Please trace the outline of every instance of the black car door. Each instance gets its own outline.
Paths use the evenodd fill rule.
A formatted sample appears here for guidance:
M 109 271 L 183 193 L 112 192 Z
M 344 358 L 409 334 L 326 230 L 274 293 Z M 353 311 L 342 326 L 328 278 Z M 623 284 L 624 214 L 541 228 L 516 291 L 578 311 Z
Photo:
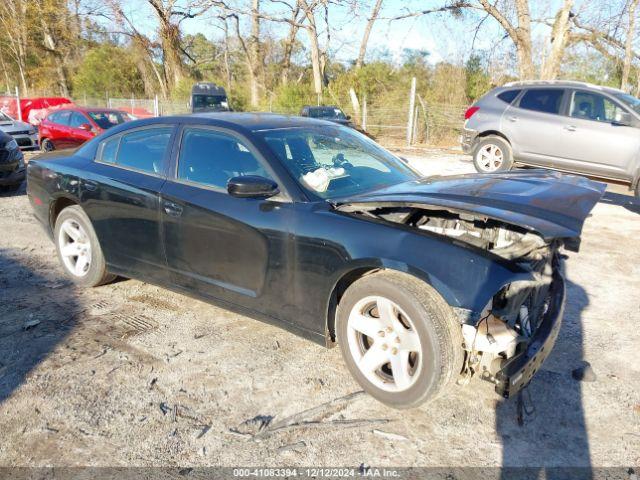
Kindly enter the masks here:
M 159 192 L 166 179 L 167 167 L 175 126 L 163 124 L 144 127 L 126 131 L 121 134 L 109 137 L 100 144 L 92 170 L 81 183 L 84 207 L 92 221 L 109 267 L 116 273 L 162 283 L 169 282 L 161 239 Z
M 288 256 L 288 222 L 293 205 L 282 193 L 270 199 L 232 197 L 227 192 L 227 183 L 230 178 L 243 175 L 257 175 L 277 180 L 265 161 L 252 145 L 232 132 L 222 129 L 199 126 L 185 126 L 181 132 L 180 149 L 175 156 L 174 178 L 169 178 L 161 190 L 164 242 L 168 265 L 175 285 L 283 320 L 291 307 L 288 303 L 285 285 L 290 274 Z

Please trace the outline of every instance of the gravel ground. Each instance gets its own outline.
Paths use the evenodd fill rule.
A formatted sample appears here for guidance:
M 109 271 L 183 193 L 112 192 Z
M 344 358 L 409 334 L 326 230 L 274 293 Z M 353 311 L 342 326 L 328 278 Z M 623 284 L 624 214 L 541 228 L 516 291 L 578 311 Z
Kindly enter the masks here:
M 327 350 L 278 329 L 151 285 L 129 279 L 91 290 L 78 290 L 63 278 L 53 246 L 32 217 L 25 193 L 0 196 L 0 466 L 173 466 L 222 465 L 308 466 L 312 465 L 439 466 L 628 466 L 640 464 L 640 368 L 635 360 L 640 344 L 640 208 L 622 187 L 612 187 L 585 224 L 581 253 L 569 253 L 567 264 L 569 287 L 565 320 L 556 348 L 526 392 L 524 425 L 518 426 L 515 400 L 503 402 L 489 384 L 477 381 L 421 408 L 403 412 L 392 410 L 363 395 L 344 367 L 338 349 Z M 416 166 L 428 174 L 448 174 L 472 171 L 472 165 L 456 152 L 404 152 Z M 595 382 L 577 382 L 570 373 L 585 361 L 590 362 L 597 377 Z

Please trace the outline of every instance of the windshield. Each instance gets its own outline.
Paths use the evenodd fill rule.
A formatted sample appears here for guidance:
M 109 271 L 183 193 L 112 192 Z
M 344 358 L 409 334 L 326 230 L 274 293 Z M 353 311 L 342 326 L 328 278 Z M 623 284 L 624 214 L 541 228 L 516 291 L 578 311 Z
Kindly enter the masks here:
M 345 120 L 346 118 L 345 114 L 338 108 L 330 107 L 315 107 L 309 109 L 309 117 L 314 118 L 318 118 L 322 119 L 324 118 Z
M 130 119 L 127 113 L 121 112 L 88 112 L 88 114 L 91 118 L 100 128 L 105 130 L 114 126 L 124 123 Z
M 637 113 L 640 114 L 640 99 L 637 98 L 629 94 L 623 93 L 615 93 L 614 96 L 632 109 Z
M 196 111 L 219 110 L 224 110 L 228 109 L 228 105 L 226 96 L 222 95 L 193 95 L 193 110 Z
M 0 111 L 0 121 L 5 122 L 11 122 L 14 120 L 11 118 L 3 112 Z
M 419 178 L 419 174 L 397 158 L 360 133 L 343 126 L 329 127 L 324 126 L 261 131 L 256 133 L 262 136 L 283 164 L 306 190 L 314 195 L 327 199 L 356 195 Z

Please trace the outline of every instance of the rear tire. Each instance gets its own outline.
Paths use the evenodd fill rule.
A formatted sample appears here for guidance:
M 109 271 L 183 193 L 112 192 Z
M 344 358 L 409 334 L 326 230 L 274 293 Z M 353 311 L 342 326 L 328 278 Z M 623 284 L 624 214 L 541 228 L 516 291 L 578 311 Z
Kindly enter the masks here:
M 476 171 L 480 173 L 492 173 L 508 171 L 513 167 L 513 156 L 511 146 L 504 138 L 495 135 L 491 135 L 486 137 L 482 137 L 474 149 L 473 160 Z
M 336 322 L 337 338 L 347 367 L 364 390 L 379 401 L 393 408 L 403 409 L 416 407 L 447 390 L 455 381 L 463 366 L 463 355 L 461 326 L 456 320 L 452 309 L 433 288 L 417 278 L 400 272 L 384 271 L 363 277 L 355 282 L 347 289 L 338 306 Z
M 89 219 L 81 207 L 74 205 L 63 209 L 56 219 L 54 234 L 55 243 L 59 259 L 66 273 L 73 282 L 80 286 L 87 287 L 94 287 L 113 281 L 116 277 L 107 271 L 104 257 L 97 237 Z

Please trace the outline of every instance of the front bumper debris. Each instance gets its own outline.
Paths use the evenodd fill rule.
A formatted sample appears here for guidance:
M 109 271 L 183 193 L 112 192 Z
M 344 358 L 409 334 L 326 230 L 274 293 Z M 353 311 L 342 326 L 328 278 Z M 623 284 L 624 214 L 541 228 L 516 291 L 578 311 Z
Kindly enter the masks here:
M 475 145 L 477 136 L 478 136 L 478 131 L 470 129 L 464 128 L 459 138 L 460 143 L 462 149 L 465 154 L 471 154 Z
M 495 375 L 496 392 L 505 398 L 511 397 L 527 386 L 537 372 L 552 350 L 560 330 L 564 309 L 566 293 L 565 280 L 557 268 L 554 273 L 550 289 L 550 303 L 541 323 L 532 338 L 525 351 L 508 360 Z

